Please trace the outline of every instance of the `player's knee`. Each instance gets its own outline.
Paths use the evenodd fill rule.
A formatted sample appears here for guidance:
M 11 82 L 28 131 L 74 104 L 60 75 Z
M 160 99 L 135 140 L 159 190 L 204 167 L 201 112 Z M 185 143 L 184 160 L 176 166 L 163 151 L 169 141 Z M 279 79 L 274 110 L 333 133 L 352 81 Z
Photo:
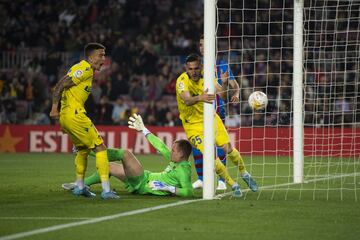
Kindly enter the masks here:
M 229 154 L 232 150 L 233 148 L 230 142 L 226 144 L 225 144 L 222 146 L 219 147 L 222 148 L 226 154 Z
M 124 151 L 124 155 L 123 159 L 128 159 L 132 157 L 133 155 L 134 154 L 130 151 L 126 149 Z
M 105 151 L 107 148 L 104 144 L 99 145 L 95 146 L 94 151 L 97 152 Z
M 79 150 L 77 153 L 77 155 L 78 155 L 83 158 L 85 158 L 89 155 L 90 151 L 91 150 L 85 149 L 81 149 L 83 150 Z

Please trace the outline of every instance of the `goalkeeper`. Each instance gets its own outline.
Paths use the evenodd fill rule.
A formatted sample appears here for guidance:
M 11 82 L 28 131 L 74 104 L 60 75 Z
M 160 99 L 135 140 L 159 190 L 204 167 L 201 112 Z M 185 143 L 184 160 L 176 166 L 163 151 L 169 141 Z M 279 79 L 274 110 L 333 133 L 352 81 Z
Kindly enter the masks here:
M 189 141 L 185 140 L 178 140 L 173 143 L 171 150 L 157 137 L 150 132 L 144 125 L 140 115 L 134 114 L 132 118 L 131 116 L 128 123 L 130 128 L 143 132 L 147 139 L 152 145 L 169 163 L 163 172 L 153 173 L 144 169 L 139 161 L 129 150 L 123 149 L 107 149 L 110 168 L 110 176 L 113 176 L 125 183 L 126 189 L 130 192 L 140 194 L 169 195 L 174 195 L 182 197 L 188 197 L 193 196 L 193 190 L 191 180 L 191 165 L 188 159 L 192 151 L 192 147 Z M 101 182 L 98 172 L 95 173 L 85 179 L 85 184 L 88 186 Z M 65 183 L 61 186 L 66 190 L 70 190 L 76 185 L 73 183 Z M 115 161 L 121 161 L 121 164 L 113 162 Z

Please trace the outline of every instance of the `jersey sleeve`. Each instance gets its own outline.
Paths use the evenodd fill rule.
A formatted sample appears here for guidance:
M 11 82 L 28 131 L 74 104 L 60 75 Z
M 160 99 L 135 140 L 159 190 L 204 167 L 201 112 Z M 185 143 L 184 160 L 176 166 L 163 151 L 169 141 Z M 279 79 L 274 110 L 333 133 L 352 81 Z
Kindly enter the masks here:
M 180 185 L 181 186 L 176 188 L 176 195 L 182 197 L 190 197 L 194 195 L 193 189 L 191 181 L 191 166 L 189 165 L 185 165 L 187 166 L 183 166 L 178 169 L 178 180 Z
M 86 80 L 87 79 L 91 76 L 91 72 L 89 71 L 88 67 L 86 67 L 81 64 L 77 64 L 73 66 L 72 66 L 70 70 L 68 71 L 67 75 L 71 78 L 73 82 L 77 85 L 81 82 Z
M 162 155 L 163 155 L 166 160 L 170 161 L 171 157 L 171 153 L 169 149 L 165 143 L 160 139 L 151 133 L 146 136 L 147 139 L 156 150 Z
M 218 70 L 218 77 L 219 79 L 221 75 L 221 72 L 225 72 L 227 71 L 229 72 L 229 76 L 228 78 L 231 82 L 231 80 L 235 80 L 234 76 L 231 69 L 229 65 L 225 60 L 221 60 L 218 64 L 217 66 Z
M 188 79 L 185 74 L 183 74 L 177 79 L 176 84 L 176 92 L 180 94 L 181 93 L 185 91 L 189 91 L 188 86 Z

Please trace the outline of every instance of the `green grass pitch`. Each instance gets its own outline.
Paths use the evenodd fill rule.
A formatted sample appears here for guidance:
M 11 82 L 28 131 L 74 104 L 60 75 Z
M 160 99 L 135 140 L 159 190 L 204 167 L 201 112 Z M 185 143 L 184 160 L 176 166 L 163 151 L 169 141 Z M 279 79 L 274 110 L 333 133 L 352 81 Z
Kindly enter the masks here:
M 309 175 L 309 183 L 295 185 L 285 184 L 291 182 L 291 165 L 288 158 L 254 157 L 247 160 L 250 169 L 260 186 L 272 186 L 257 193 L 245 192 L 243 199 L 235 199 L 227 196 L 219 200 L 201 201 L 201 190 L 196 190 L 195 202 L 127 216 L 120 216 L 110 220 L 70 227 L 56 230 L 57 226 L 89 220 L 111 215 L 125 213 L 135 210 L 146 209 L 186 200 L 175 197 L 142 196 L 126 193 L 120 180 L 112 179 L 112 186 L 122 196 L 120 200 L 104 201 L 98 196 L 94 199 L 78 198 L 61 189 L 61 183 L 72 181 L 74 177 L 73 155 L 67 154 L 43 154 L 0 154 L 0 240 L 7 239 L 166 239 L 270 239 L 348 239 L 360 239 L 360 207 L 359 203 L 360 189 L 359 163 L 348 160 L 341 160 L 343 164 L 337 164 L 339 160 L 333 162 L 326 159 L 316 166 L 312 166 L 312 159 L 308 159 L 304 172 Z M 146 170 L 160 171 L 167 165 L 161 157 L 154 155 L 138 155 Z M 346 173 L 343 177 L 331 179 L 325 178 L 331 173 L 341 173 Z M 94 159 L 89 159 L 87 174 L 95 170 Z M 102 191 L 99 185 L 92 188 L 98 195 Z M 35 231 L 28 236 L 13 235 L 31 231 Z M 236 177 L 236 169 L 230 168 L 231 174 Z M 245 185 L 238 180 L 244 190 Z M 47 229 L 41 233 L 38 229 Z

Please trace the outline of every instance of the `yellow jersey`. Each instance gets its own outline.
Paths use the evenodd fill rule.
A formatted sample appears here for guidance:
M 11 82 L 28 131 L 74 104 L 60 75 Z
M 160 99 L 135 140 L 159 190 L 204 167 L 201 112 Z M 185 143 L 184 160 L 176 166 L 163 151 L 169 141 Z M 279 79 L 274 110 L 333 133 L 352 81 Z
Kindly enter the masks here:
M 201 95 L 203 92 L 204 80 L 202 76 L 197 82 L 190 79 L 187 73 L 183 72 L 177 79 L 176 84 L 176 95 L 178 107 L 180 118 L 184 124 L 195 123 L 203 121 L 203 108 L 204 102 L 199 102 L 195 104 L 187 107 L 185 103 L 182 99 L 180 95 L 183 92 L 188 91 L 190 94 L 190 96 L 194 96 Z
M 78 63 L 72 66 L 66 75 L 71 78 L 75 85 L 69 88 L 65 89 L 62 94 L 61 103 L 61 108 L 60 113 L 68 109 L 84 108 L 84 104 L 88 97 L 91 92 L 92 86 L 93 77 L 94 73 L 93 70 L 88 62 L 83 60 Z

